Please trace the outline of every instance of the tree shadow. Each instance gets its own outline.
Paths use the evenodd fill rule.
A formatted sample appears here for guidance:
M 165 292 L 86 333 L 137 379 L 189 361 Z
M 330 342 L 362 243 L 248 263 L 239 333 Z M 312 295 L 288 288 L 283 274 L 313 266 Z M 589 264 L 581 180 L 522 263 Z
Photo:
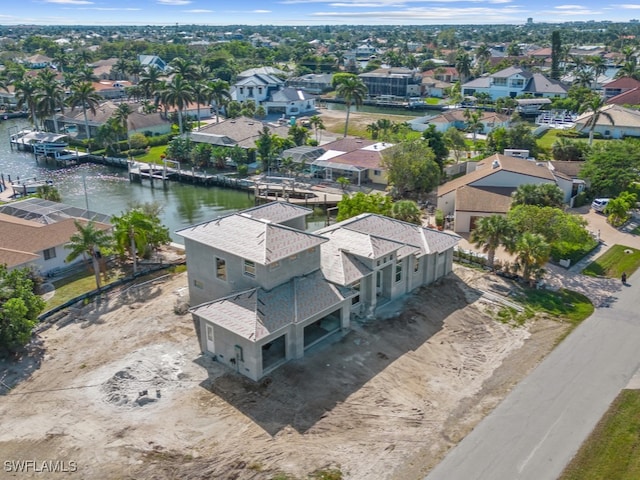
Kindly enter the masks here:
M 0 395 L 8 395 L 13 388 L 23 381 L 30 377 L 34 372 L 40 368 L 46 350 L 41 340 L 36 337 L 35 339 L 22 349 L 13 355 L 5 358 L 0 358 Z
M 307 432 L 321 419 L 400 357 L 418 348 L 443 328 L 446 318 L 479 298 L 483 294 L 465 285 L 454 273 L 429 286 L 420 288 L 401 299 L 386 305 L 382 310 L 389 315 L 378 316 L 373 320 L 353 322 L 351 330 L 344 336 L 331 338 L 307 351 L 304 358 L 290 361 L 257 383 L 218 364 L 207 355 L 199 356 L 194 362 L 206 369 L 209 375 L 200 385 L 219 397 L 250 418 L 272 436 L 289 426 L 301 433 Z

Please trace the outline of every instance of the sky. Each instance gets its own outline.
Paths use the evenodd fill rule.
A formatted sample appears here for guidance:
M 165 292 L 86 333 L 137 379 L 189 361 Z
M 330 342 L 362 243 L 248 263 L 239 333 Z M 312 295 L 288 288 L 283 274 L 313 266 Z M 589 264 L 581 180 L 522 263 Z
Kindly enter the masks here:
M 0 25 L 30 24 L 43 25 L 164 25 L 187 24 L 220 25 L 324 25 L 342 24 L 363 25 L 516 24 L 523 24 L 530 17 L 536 22 L 552 23 L 595 20 L 626 21 L 640 18 L 640 3 L 619 3 L 614 0 L 585 0 L 571 4 L 564 0 L 299 0 L 44 0 L 2 0 L 0 11 Z

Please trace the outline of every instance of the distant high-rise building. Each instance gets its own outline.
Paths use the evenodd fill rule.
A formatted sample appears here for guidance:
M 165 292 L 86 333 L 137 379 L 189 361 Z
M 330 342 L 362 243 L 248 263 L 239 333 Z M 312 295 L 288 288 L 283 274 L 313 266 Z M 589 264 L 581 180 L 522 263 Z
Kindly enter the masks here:
M 531 24 L 533 23 L 533 19 L 532 17 L 528 17 L 527 20 L 527 24 Z

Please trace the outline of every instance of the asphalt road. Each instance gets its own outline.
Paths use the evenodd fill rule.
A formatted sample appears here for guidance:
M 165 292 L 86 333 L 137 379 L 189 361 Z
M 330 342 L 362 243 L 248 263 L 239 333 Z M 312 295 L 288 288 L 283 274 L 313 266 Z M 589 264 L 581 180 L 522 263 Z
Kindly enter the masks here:
M 640 295 L 640 272 L 629 279 L 630 285 L 623 288 L 609 308 L 599 308 L 568 337 L 483 420 L 461 443 L 451 450 L 442 462 L 427 476 L 425 480 L 556 480 L 618 394 L 629 382 L 640 365 L 640 310 L 637 299 Z

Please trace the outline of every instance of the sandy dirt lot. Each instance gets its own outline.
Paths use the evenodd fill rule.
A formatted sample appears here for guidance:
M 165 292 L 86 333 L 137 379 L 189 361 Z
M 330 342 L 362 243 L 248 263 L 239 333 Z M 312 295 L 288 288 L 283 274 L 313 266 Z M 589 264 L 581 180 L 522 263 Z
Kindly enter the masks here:
M 568 326 L 556 321 L 539 317 L 523 327 L 508 326 L 494 320 L 497 305 L 486 299 L 478 289 L 504 292 L 512 287 L 499 278 L 457 266 L 452 275 L 387 308 L 388 317 L 356 323 L 347 335 L 312 351 L 306 358 L 289 363 L 259 383 L 250 382 L 200 354 L 190 316 L 174 314 L 175 301 L 187 295 L 185 274 L 110 297 L 73 312 L 42 332 L 30 355 L 12 363 L 0 363 L 0 379 L 13 389 L 0 388 L 0 457 L 5 461 L 33 460 L 41 471 L 45 462 L 59 462 L 58 469 L 74 461 L 77 471 L 69 473 L 17 473 L 0 464 L 0 478 L 165 479 L 269 479 L 279 472 L 303 479 L 318 469 L 337 468 L 349 479 L 418 479 L 423 475 L 547 354 Z
M 415 117 L 402 115 L 368 113 L 353 111 L 349 117 L 349 130 L 354 129 L 360 131 L 366 131 L 366 126 L 380 119 L 385 118 L 398 123 L 403 123 Z M 327 132 L 322 134 L 323 143 L 331 136 L 342 137 L 347 112 L 339 110 L 330 110 L 323 108 L 319 110 L 319 115 L 322 120 Z

